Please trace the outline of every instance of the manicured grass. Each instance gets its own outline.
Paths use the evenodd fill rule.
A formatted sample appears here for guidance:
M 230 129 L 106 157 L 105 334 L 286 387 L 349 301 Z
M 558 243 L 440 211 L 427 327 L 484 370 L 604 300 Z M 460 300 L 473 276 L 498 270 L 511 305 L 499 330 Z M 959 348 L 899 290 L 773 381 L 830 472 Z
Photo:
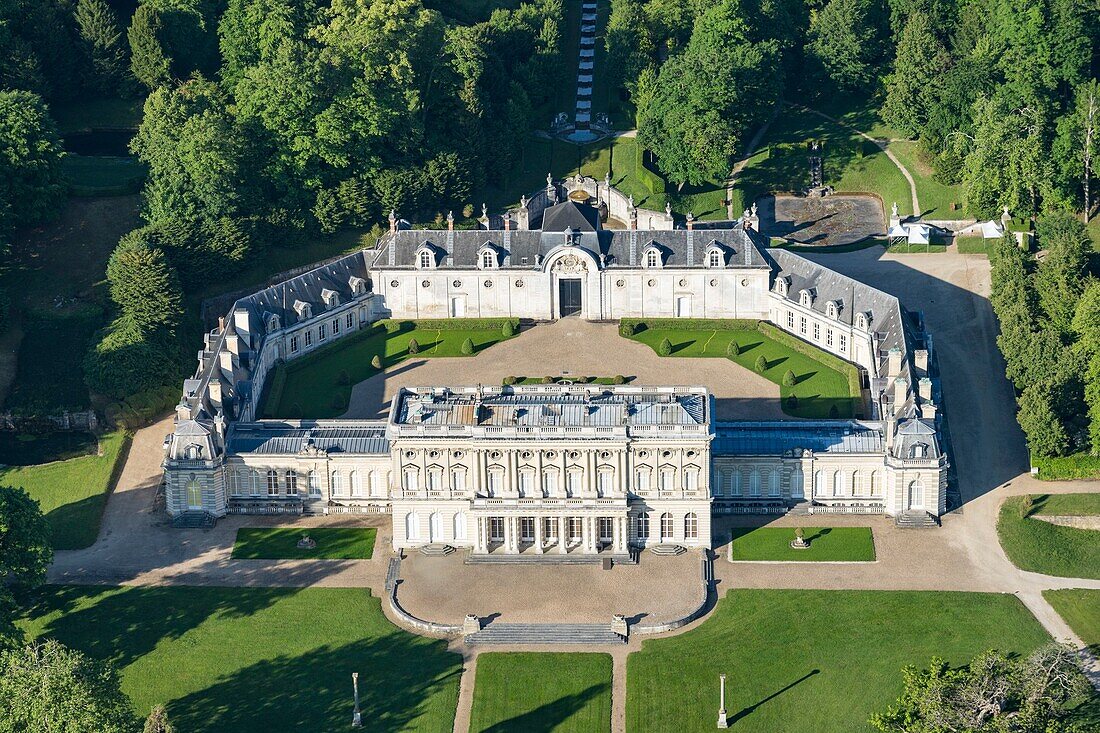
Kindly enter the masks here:
M 277 367 L 269 378 L 269 390 L 263 411 L 264 417 L 301 418 L 322 418 L 337 417 L 346 411 L 353 386 L 378 372 L 371 364 L 375 356 L 380 357 L 383 369 L 411 358 L 460 357 L 462 344 L 468 338 L 473 342 L 475 354 L 505 339 L 499 327 L 491 329 L 479 328 L 461 329 L 458 321 L 453 319 L 439 323 L 444 328 L 432 328 L 431 321 L 407 322 L 383 321 L 352 336 L 347 336 L 314 353 Z M 419 347 L 418 354 L 409 354 L 409 343 L 415 339 Z
M 89 391 L 84 379 L 83 364 L 84 358 L 103 320 L 103 310 L 97 306 L 89 304 L 78 304 L 55 310 L 37 310 L 25 312 L 22 319 L 24 334 L 21 344 L 15 379 L 4 405 L 6 409 L 25 414 L 51 414 L 65 409 L 82 410 L 90 405 Z
M 972 236 L 968 237 L 960 236 L 956 236 L 955 243 L 959 254 L 983 254 L 988 256 L 996 240 L 987 240 L 979 236 Z
M 893 254 L 917 254 L 942 253 L 946 251 L 948 245 L 935 243 L 923 244 L 898 243 L 887 246 L 887 251 Z
M 652 347 L 657 353 L 663 340 L 668 339 L 672 345 L 672 357 L 709 357 L 726 358 L 730 342 L 736 341 L 741 352 L 731 360 L 755 372 L 758 358 L 763 356 L 768 365 L 761 375 L 779 385 L 784 413 L 806 418 L 852 417 L 859 408 L 860 396 L 853 389 L 859 379 L 853 383 L 852 374 L 843 374 L 837 369 L 847 367 L 854 373 L 854 368 L 808 344 L 802 344 L 806 351 L 820 352 L 819 359 L 776 340 L 753 328 L 737 329 L 683 329 L 656 327 L 643 330 L 631 338 Z M 797 380 L 794 386 L 783 385 L 783 378 L 787 371 L 793 371 Z M 792 395 L 798 403 L 792 407 L 789 401 Z M 837 368 L 824 364 L 825 360 L 836 364 Z
M 1094 456 L 1086 452 L 1063 457 L 1043 457 L 1032 455 L 1031 464 L 1038 469 L 1037 479 L 1050 481 L 1059 480 L 1086 479 L 1100 477 L 1100 456 Z
M 52 544 L 56 550 L 80 549 L 90 546 L 98 535 L 100 521 L 108 492 L 113 486 L 129 448 L 130 436 L 122 432 L 113 432 L 100 437 L 100 454 L 40 465 L 0 469 L 0 485 L 21 486 L 38 502 L 50 526 Z
M 967 219 L 968 215 L 965 204 L 965 193 L 962 185 L 948 185 L 935 180 L 932 168 L 923 158 L 917 142 L 903 141 L 889 142 L 889 149 L 913 176 L 922 210 L 922 215 L 927 219 Z M 955 203 L 955 209 L 950 208 Z
M 478 656 L 470 729 L 471 733 L 498 733 L 540 731 L 560 733 L 598 733 L 610 731 L 612 661 L 610 655 L 590 653 L 484 653 Z
M 997 529 L 1002 547 L 1011 561 L 1021 569 L 1045 574 L 1068 577 L 1100 578 L 1100 544 L 1097 531 L 1060 526 L 1041 520 L 1022 516 L 1023 497 L 1010 497 L 1002 504 Z M 1072 505 L 1065 498 L 1063 506 Z
M 712 615 L 696 629 L 675 637 L 645 641 L 641 651 L 629 655 L 627 670 L 627 729 L 634 733 L 714 730 L 718 701 L 718 674 L 728 674 L 726 703 L 732 730 L 745 732 L 810 731 L 817 733 L 848 733 L 871 730 L 867 722 L 872 713 L 889 707 L 902 691 L 902 667 L 910 664 L 924 667 L 934 655 L 958 666 L 991 647 L 1010 653 L 1026 653 L 1049 641 L 1047 634 L 1019 600 L 1010 595 L 949 592 L 829 591 L 730 589 Z
M 878 146 L 849 129 L 804 109 L 785 106 L 769 129 L 758 152 L 752 156 L 738 177 L 735 189 L 740 207 L 746 206 L 760 196 L 769 193 L 800 192 L 809 185 L 809 141 L 818 140 L 824 143 L 823 165 L 824 183 L 833 186 L 838 193 L 874 193 L 881 198 L 886 211 L 897 201 L 901 215 L 911 215 L 912 210 L 909 186 L 901 172 Z
M 24 466 L 35 465 L 62 460 L 66 460 L 96 453 L 98 448 L 98 441 L 95 435 L 87 432 L 75 431 L 58 431 L 40 434 L 6 432 L 0 432 L 0 464 Z
M 790 546 L 795 537 L 794 528 L 761 527 L 757 528 L 737 528 L 733 529 L 732 560 L 765 561 L 873 561 L 876 557 L 871 527 L 810 527 L 805 529 L 804 537 L 811 545 L 805 549 L 795 549 Z
M 368 559 L 372 557 L 377 530 L 373 528 L 239 528 L 231 556 L 236 559 Z M 299 549 L 296 545 L 303 535 L 307 535 L 317 543 L 314 549 Z
M 1100 590 L 1082 589 L 1043 590 L 1043 596 L 1054 608 L 1084 643 L 1095 648 L 1100 646 Z
M 120 671 L 122 687 L 139 714 L 146 715 L 153 704 L 165 703 L 174 726 L 189 733 L 242 733 L 276 731 L 338 731 L 350 726 L 352 707 L 351 672 L 359 672 L 359 689 L 365 730 L 451 732 L 455 714 L 462 658 L 447 651 L 445 642 L 404 633 L 383 617 L 379 600 L 366 589 L 311 588 L 303 589 L 183 587 L 100 587 L 48 586 L 22 626 L 33 636 L 49 636 L 97 658 L 111 661 Z
M 1081 516 L 1100 515 L 1100 492 L 1092 493 L 1056 494 L 1040 495 L 1035 498 L 1033 505 L 1032 514 Z

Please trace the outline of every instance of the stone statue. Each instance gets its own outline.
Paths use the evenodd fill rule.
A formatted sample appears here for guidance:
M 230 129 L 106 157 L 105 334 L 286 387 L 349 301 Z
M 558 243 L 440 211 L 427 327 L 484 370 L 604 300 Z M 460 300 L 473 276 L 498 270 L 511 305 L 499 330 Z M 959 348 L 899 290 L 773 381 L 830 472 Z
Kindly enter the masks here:
M 487 209 L 487 204 L 483 202 L 482 207 L 482 218 L 488 218 Z
M 898 205 L 895 201 L 892 206 L 891 215 L 893 219 L 899 217 L 899 210 Z
M 757 215 L 758 208 L 756 202 L 754 201 L 751 206 L 751 213 L 753 217 L 756 217 Z
M 608 170 L 605 175 L 604 181 L 605 185 L 605 186 L 609 188 L 611 183 L 611 174 L 610 170 Z
M 666 216 L 671 216 L 671 212 L 672 210 L 670 202 L 666 202 L 665 210 L 666 212 Z
M 448 211 L 448 213 L 446 219 L 449 223 L 453 223 L 454 221 L 453 211 Z
M 548 189 L 552 188 L 553 184 L 552 174 L 548 173 L 546 178 L 547 182 L 547 187 Z
M 527 206 L 527 199 L 525 195 L 521 195 L 521 197 L 520 204 L 522 208 L 526 208 Z

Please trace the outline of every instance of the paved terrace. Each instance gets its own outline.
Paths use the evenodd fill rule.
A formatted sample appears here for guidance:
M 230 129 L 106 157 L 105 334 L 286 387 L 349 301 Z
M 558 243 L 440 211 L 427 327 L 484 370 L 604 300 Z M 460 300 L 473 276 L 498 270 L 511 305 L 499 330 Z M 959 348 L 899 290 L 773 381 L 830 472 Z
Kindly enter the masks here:
M 506 376 L 584 376 L 593 377 L 634 376 L 634 385 L 705 385 L 715 397 L 715 420 L 793 419 L 782 412 L 779 385 L 725 358 L 662 358 L 646 345 L 619 336 L 616 324 L 588 322 L 575 317 L 534 326 L 513 339 L 498 344 L 472 357 L 409 359 L 354 385 L 345 418 L 385 418 L 393 396 L 404 386 L 500 384 Z

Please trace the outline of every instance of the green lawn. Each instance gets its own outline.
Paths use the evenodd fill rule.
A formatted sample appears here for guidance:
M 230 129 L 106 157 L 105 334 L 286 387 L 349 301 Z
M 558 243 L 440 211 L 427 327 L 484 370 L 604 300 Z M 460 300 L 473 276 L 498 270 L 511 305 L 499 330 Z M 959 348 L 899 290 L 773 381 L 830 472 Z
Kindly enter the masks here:
M 738 176 L 735 188 L 737 208 L 744 208 L 759 196 L 769 193 L 799 192 L 809 185 L 809 142 L 813 140 L 824 141 L 823 163 L 824 183 L 833 186 L 838 193 L 875 193 L 882 199 L 885 210 L 889 210 L 892 203 L 897 201 L 901 215 L 913 214 L 909 185 L 900 171 L 877 145 L 846 128 L 809 111 L 788 106 L 781 110 L 758 149 Z
M 920 244 L 898 243 L 900 244 L 891 244 L 886 247 L 887 251 L 893 254 L 917 254 L 942 253 L 946 251 L 948 245 L 936 243 Z
M 384 369 L 410 358 L 461 357 L 461 345 L 468 338 L 472 340 L 477 353 L 505 339 L 501 329 L 504 321 L 491 321 L 495 328 L 473 327 L 464 329 L 460 320 L 451 319 L 446 321 L 384 321 L 353 336 L 347 336 L 314 353 L 276 368 L 268 378 L 269 388 L 263 411 L 264 417 L 301 418 L 322 418 L 337 417 L 346 411 L 353 385 L 370 377 L 378 371 L 371 364 L 375 356 L 379 356 Z M 419 347 L 418 354 L 409 354 L 409 343 L 415 339 Z M 471 326 L 482 326 L 486 321 L 470 321 Z
M 38 502 L 50 526 L 53 546 L 59 550 L 81 549 L 89 546 L 95 541 L 107 495 L 117 477 L 129 448 L 130 436 L 122 431 L 100 436 L 100 455 L 92 455 L 40 465 L 0 468 L 0 484 L 23 487 Z
M 238 528 L 232 554 L 233 559 L 368 559 L 372 557 L 377 530 L 373 528 L 330 528 Z M 318 544 L 313 550 L 298 549 L 296 545 L 305 533 Z
M 70 192 L 76 196 L 109 196 L 139 193 L 146 174 L 146 168 L 134 158 L 114 156 L 86 156 L 67 154 L 63 160 L 63 169 L 70 185 Z
M 983 254 L 988 256 L 996 240 L 987 240 L 980 236 L 958 236 L 954 238 L 958 253 L 963 254 Z
M 872 561 L 876 558 L 872 530 L 868 527 L 813 527 L 805 528 L 804 538 L 811 543 L 808 549 L 794 549 L 789 545 L 795 537 L 793 528 L 762 527 L 758 528 L 737 528 L 733 529 L 732 560 L 740 561 Z
M 1036 519 L 1022 516 L 1023 497 L 1010 497 L 1002 504 L 997 528 L 1002 548 L 1015 565 L 1024 570 L 1065 577 L 1100 578 L 1100 544 L 1097 531 L 1060 526 Z M 1096 495 L 1061 495 L 1056 501 L 1035 497 L 1037 506 L 1081 509 L 1085 501 L 1095 507 Z M 1043 513 L 1061 513 L 1048 510 L 1044 508 Z M 1084 513 L 1079 510 L 1066 513 Z
M 933 655 L 959 666 L 989 648 L 1024 654 L 1049 641 L 1049 637 L 1023 604 L 1011 595 L 947 592 L 827 591 L 730 589 L 712 615 L 697 628 L 679 636 L 645 641 L 641 651 L 629 655 L 627 672 L 627 729 L 633 733 L 713 731 L 718 707 L 718 674 L 727 673 L 727 708 L 732 729 L 740 732 L 812 731 L 816 733 L 849 733 L 868 730 L 869 715 L 890 706 L 902 691 L 902 667 L 910 664 L 924 667 Z
M 965 193 L 962 185 L 948 185 L 934 180 L 932 167 L 923 159 L 918 143 L 914 141 L 896 142 L 889 142 L 889 149 L 913 176 L 924 217 L 930 219 L 966 219 L 968 215 L 965 204 Z M 956 207 L 952 211 L 952 203 Z
M 732 359 L 741 366 L 755 371 L 757 359 L 763 356 L 768 364 L 762 375 L 780 386 L 784 413 L 805 418 L 852 417 L 859 409 L 858 376 L 851 365 L 806 343 L 789 344 L 778 341 L 784 334 L 773 338 L 748 324 L 743 328 L 670 328 L 663 323 L 641 331 L 632 338 L 657 350 L 666 337 L 672 345 L 674 357 L 710 357 L 725 358 L 731 341 L 737 342 L 741 352 Z M 793 371 L 797 380 L 794 386 L 783 385 L 783 378 L 787 371 Z M 798 403 L 792 407 L 789 399 L 793 395 Z
M 11 466 L 28 466 L 69 459 L 95 454 L 98 450 L 98 439 L 91 433 L 79 431 L 58 431 L 39 434 L 20 433 L 5 431 L 0 433 L 0 464 Z
M 173 724 L 186 733 L 240 733 L 276 731 L 336 731 L 350 726 L 352 709 L 351 672 L 359 672 L 359 687 L 365 730 L 451 732 L 455 714 L 462 658 L 447 651 L 445 642 L 404 633 L 383 617 L 379 600 L 366 589 L 266 589 L 260 588 L 47 586 L 23 626 L 33 636 L 47 635 L 95 657 L 111 661 L 120 671 L 122 688 L 142 716 L 156 703 L 166 703 Z
M 527 733 L 531 731 L 563 733 L 600 733 L 610 731 L 612 661 L 610 655 L 590 653 L 485 653 L 478 655 L 470 733 Z
M 1081 516 L 1094 515 L 1100 515 L 1100 492 L 1095 493 L 1053 494 L 1037 496 L 1034 500 L 1032 514 Z
M 1100 647 L 1100 590 L 1080 589 L 1043 590 L 1043 596 L 1054 608 L 1085 644 L 1094 647 Z

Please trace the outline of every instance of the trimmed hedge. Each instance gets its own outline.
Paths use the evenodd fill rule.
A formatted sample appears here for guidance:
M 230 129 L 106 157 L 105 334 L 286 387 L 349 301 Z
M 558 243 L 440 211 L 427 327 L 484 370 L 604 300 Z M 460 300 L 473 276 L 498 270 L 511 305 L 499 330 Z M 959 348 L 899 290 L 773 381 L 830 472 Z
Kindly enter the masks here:
M 1038 469 L 1037 479 L 1052 481 L 1059 480 L 1092 479 L 1100 477 L 1100 456 L 1094 456 L 1084 452 L 1062 457 L 1044 457 L 1032 454 L 1031 464 Z
M 673 318 L 657 319 L 637 319 L 625 318 L 620 320 L 620 333 L 624 325 L 633 329 L 631 335 L 639 333 L 650 328 L 657 329 L 717 330 L 757 330 L 759 321 L 748 319 L 677 319 Z
M 657 173 L 648 167 L 646 160 L 646 151 L 644 147 L 640 145 L 636 145 L 636 173 L 637 177 L 649 192 L 653 194 L 664 194 L 666 191 L 666 184 L 664 179 Z
M 520 318 L 489 318 L 485 319 L 420 319 L 409 321 L 380 321 L 379 323 L 386 324 L 393 323 L 402 324 L 411 323 L 416 328 L 428 330 L 469 330 L 502 331 L 505 323 L 510 323 L 513 329 L 513 333 L 518 332 L 520 323 Z M 402 330 L 399 326 L 398 331 Z

